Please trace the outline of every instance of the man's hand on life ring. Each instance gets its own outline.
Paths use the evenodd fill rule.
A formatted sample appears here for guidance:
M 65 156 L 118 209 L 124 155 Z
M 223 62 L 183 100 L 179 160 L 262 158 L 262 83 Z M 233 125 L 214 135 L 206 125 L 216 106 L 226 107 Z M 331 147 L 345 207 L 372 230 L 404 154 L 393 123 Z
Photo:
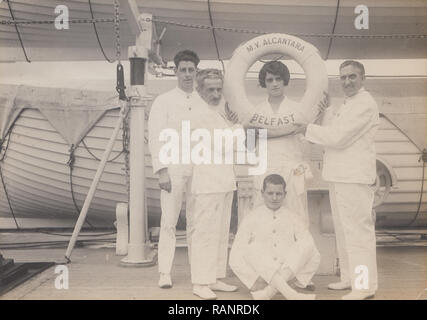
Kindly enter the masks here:
M 227 119 L 233 123 L 234 124 L 238 123 L 239 121 L 239 119 L 237 113 L 230 110 L 228 102 L 226 102 L 225 105 L 225 110 Z
M 330 105 L 330 100 L 328 92 L 324 91 L 323 92 L 324 98 L 317 104 L 318 108 L 321 113 L 324 113 Z
M 293 174 L 296 176 L 299 176 L 304 174 L 305 173 L 305 169 L 304 165 L 300 164 L 302 165 L 300 165 L 296 168 L 293 170 Z
M 323 118 L 326 112 L 330 105 L 330 100 L 329 95 L 328 93 L 324 91 L 323 93 L 324 97 L 323 100 L 318 103 L 319 114 L 317 116 L 313 122 L 313 123 L 317 124 L 321 124 L 323 120 Z
M 170 193 L 172 188 L 171 187 L 171 183 L 170 176 L 169 176 L 167 168 L 164 168 L 159 171 L 159 185 L 161 190 L 164 190 Z

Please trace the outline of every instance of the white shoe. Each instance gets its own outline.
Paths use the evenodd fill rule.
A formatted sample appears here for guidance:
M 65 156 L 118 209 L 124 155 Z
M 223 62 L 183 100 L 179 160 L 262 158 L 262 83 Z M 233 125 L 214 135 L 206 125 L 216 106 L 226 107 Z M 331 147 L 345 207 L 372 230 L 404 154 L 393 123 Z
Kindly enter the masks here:
M 254 300 L 270 300 L 277 294 L 277 290 L 270 286 L 266 286 L 264 289 L 256 291 L 252 291 L 250 292 Z
M 333 290 L 344 290 L 351 289 L 351 285 L 350 282 L 345 282 L 339 281 L 341 282 L 332 283 L 328 285 L 328 289 Z
M 238 289 L 237 286 L 230 285 L 218 280 L 216 280 L 218 281 L 214 284 L 209 285 L 209 288 L 214 291 L 232 292 L 236 291 Z
M 302 284 L 297 280 L 297 281 L 293 284 L 297 287 L 301 289 L 303 289 L 311 291 L 315 291 L 315 287 L 314 283 L 310 281 L 310 283 L 309 283 L 305 286 Z
M 207 300 L 213 300 L 217 299 L 217 297 L 214 292 L 210 289 L 208 285 L 193 285 L 193 294 L 197 295 L 198 296 L 202 299 Z
M 158 286 L 161 288 L 170 288 L 172 287 L 172 283 L 170 274 L 160 273 L 160 277 L 159 279 Z
M 357 291 L 351 291 L 351 292 L 347 294 L 342 297 L 342 300 L 363 300 L 373 298 L 375 294 L 375 292 Z

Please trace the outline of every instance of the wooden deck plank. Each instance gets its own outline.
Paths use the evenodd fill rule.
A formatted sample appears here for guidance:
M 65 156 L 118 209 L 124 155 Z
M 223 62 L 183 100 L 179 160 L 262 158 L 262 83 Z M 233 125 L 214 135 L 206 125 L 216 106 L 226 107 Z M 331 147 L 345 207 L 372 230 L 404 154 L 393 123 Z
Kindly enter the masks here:
M 115 255 L 114 248 L 97 248 L 75 248 L 72 257 L 73 262 L 68 265 L 70 272 L 70 286 L 68 290 L 55 290 L 54 283 L 56 275 L 53 267 L 4 295 L 0 299 L 42 299 L 140 299 L 169 300 L 198 299 L 192 292 L 187 252 L 186 248 L 177 248 L 172 276 L 174 284 L 173 289 L 161 289 L 157 287 L 158 274 L 156 266 L 145 268 L 126 268 L 118 265 L 122 257 Z M 426 300 L 427 276 L 427 246 L 421 247 L 381 247 L 377 249 L 377 253 L 379 276 L 379 289 L 375 298 L 379 300 L 403 300 L 420 298 Z M 2 250 L 3 255 L 16 261 L 51 261 L 62 262 L 65 249 L 34 249 L 30 250 Z M 336 292 L 327 289 L 327 283 L 339 280 L 337 276 L 315 276 L 316 293 L 319 300 L 337 300 L 346 292 Z M 240 286 L 238 292 L 232 293 L 218 293 L 218 300 L 251 299 L 249 292 L 232 273 L 229 269 L 226 282 Z M 275 299 L 283 299 L 278 294 Z

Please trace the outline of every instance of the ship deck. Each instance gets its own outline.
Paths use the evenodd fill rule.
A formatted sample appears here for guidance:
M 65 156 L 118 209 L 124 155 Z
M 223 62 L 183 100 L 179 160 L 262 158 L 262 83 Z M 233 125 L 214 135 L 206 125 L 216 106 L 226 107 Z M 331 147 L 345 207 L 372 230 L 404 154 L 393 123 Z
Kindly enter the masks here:
M 187 252 L 182 240 L 178 242 L 172 275 L 174 286 L 170 289 L 160 289 L 157 285 L 158 278 L 157 265 L 145 268 L 127 267 L 120 266 L 120 260 L 124 257 L 115 255 L 114 235 L 108 236 L 96 241 L 75 248 L 71 258 L 72 262 L 66 266 L 69 268 L 69 289 L 55 289 L 55 280 L 59 275 L 53 266 L 1 296 L 0 300 L 97 299 L 112 299 L 192 300 L 200 300 L 192 292 Z M 427 299 L 427 240 L 425 234 L 415 231 L 398 234 L 385 232 L 377 233 L 378 244 L 377 255 L 379 278 L 379 289 L 374 299 L 381 300 L 404 300 Z M 63 265 L 67 238 L 58 235 L 26 232 L 1 232 L 0 236 L 2 247 L 1 252 L 5 258 L 11 258 L 18 262 L 45 262 L 50 261 Z M 345 292 L 328 291 L 327 284 L 338 280 L 337 276 L 316 275 L 313 280 L 318 300 L 338 300 Z M 251 300 L 249 292 L 229 269 L 225 282 L 239 286 L 239 291 L 231 293 L 218 293 L 218 300 Z M 19 249 L 7 244 L 19 242 L 41 242 L 43 241 L 59 241 L 51 248 L 32 247 Z M 91 235 L 87 235 L 78 239 L 89 239 Z M 276 295 L 275 299 L 282 299 L 281 295 Z

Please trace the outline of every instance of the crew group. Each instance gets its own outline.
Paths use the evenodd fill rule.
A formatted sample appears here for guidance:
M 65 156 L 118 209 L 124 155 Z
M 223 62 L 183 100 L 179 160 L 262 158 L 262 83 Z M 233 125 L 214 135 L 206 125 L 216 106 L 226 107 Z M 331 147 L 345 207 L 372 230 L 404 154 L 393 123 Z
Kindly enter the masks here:
M 345 97 L 343 105 L 329 106 L 328 96 L 319 106 L 321 113 L 314 124 L 294 123 L 296 129 L 292 135 L 267 137 L 267 171 L 262 175 L 254 176 L 254 190 L 252 209 L 240 220 L 228 260 L 228 248 L 232 201 L 236 183 L 233 164 L 166 164 L 161 151 L 165 142 L 159 139 L 162 129 L 173 129 L 180 134 L 183 121 L 190 121 L 192 129 L 203 128 L 212 132 L 217 129 L 238 128 L 248 129 L 254 126 L 241 120 L 228 107 L 222 96 L 223 79 L 221 71 L 214 69 L 198 70 L 199 58 L 193 51 L 185 50 L 176 54 L 174 59 L 177 87 L 158 96 L 153 103 L 148 121 L 149 143 L 154 173 L 159 175 L 162 211 L 158 251 L 159 287 L 172 288 L 171 274 L 176 244 L 176 227 L 184 199 L 186 207 L 187 239 L 193 293 L 203 299 L 216 299 L 215 291 L 237 291 L 237 287 L 219 280 L 226 277 L 227 263 L 255 299 L 270 299 L 278 293 L 289 299 L 315 299 L 314 293 L 301 293 L 295 289 L 300 287 L 303 291 L 314 290 L 312 279 L 320 264 L 320 256 L 309 230 L 309 218 L 307 212 L 307 193 L 304 182 L 311 175 L 306 155 L 309 142 L 324 146 L 323 179 L 330 184 L 329 191 L 341 273 L 339 282 L 328 284 L 330 290 L 352 290 L 342 298 L 359 300 L 373 297 L 377 289 L 376 248 L 374 222 L 372 216 L 373 192 L 370 186 L 376 179 L 376 159 L 374 136 L 379 123 L 377 106 L 371 95 L 364 89 L 365 71 L 361 63 L 351 60 L 345 61 L 340 67 L 340 77 Z M 272 61 L 264 64 L 259 73 L 259 83 L 268 93 L 266 99 L 256 107 L 260 114 L 273 117 L 298 110 L 298 104 L 284 95 L 290 76 L 288 68 L 281 61 Z M 368 272 L 364 285 L 357 284 L 358 266 L 364 266 Z M 210 146 L 212 153 L 219 151 Z

